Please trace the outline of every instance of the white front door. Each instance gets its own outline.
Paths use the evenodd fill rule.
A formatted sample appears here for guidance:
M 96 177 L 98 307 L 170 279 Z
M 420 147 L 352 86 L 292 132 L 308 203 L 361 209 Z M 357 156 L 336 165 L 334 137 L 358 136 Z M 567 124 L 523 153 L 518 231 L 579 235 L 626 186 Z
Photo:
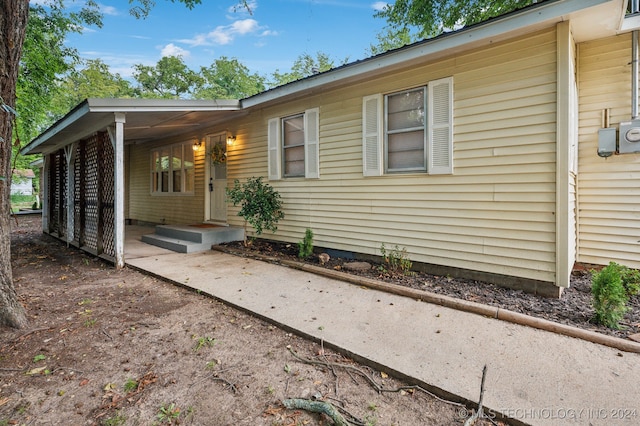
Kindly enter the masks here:
M 224 132 L 207 137 L 205 163 L 208 170 L 208 183 L 205 187 L 208 193 L 209 215 L 208 220 L 218 222 L 226 222 L 227 218 L 226 200 L 226 196 L 225 192 L 227 184 L 226 147 L 226 132 Z

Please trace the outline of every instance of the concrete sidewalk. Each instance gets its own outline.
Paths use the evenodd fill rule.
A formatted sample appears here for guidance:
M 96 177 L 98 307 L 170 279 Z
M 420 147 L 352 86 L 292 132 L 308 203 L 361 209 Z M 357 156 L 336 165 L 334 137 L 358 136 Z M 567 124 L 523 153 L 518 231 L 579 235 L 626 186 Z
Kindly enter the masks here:
M 160 248 L 133 243 L 128 238 L 125 255 L 127 264 L 139 269 L 206 293 L 237 307 L 304 335 L 319 339 L 362 360 L 366 360 L 392 374 L 412 378 L 416 381 L 472 401 L 478 400 L 483 365 L 488 366 L 485 388 L 484 405 L 522 423 L 536 425 L 635 425 L 640 424 L 640 354 L 624 352 L 582 340 L 423 302 L 268 263 L 213 251 L 191 254 L 174 253 Z

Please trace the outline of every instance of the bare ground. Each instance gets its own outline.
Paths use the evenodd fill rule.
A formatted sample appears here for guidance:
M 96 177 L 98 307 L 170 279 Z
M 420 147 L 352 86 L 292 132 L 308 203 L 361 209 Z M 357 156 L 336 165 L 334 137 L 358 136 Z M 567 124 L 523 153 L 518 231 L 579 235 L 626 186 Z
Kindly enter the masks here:
M 282 401 L 288 398 L 301 398 L 331 403 L 356 425 L 443 425 L 462 424 L 470 411 L 458 405 L 443 402 L 420 390 L 404 388 L 407 384 L 351 360 L 212 299 L 129 269 L 116 270 L 110 265 L 42 234 L 39 217 L 22 216 L 12 232 L 12 262 L 15 286 L 29 318 L 29 328 L 18 330 L 0 327 L 0 425 L 150 425 L 161 424 L 226 425 L 328 425 L 334 423 L 325 415 L 283 408 Z

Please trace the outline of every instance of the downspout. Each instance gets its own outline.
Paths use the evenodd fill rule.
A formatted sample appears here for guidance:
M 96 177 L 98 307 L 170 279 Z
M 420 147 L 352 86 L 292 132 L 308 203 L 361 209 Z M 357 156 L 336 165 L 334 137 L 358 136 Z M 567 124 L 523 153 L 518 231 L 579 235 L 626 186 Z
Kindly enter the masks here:
M 635 120 L 638 116 L 638 50 L 638 35 L 639 33 L 637 29 L 632 32 L 632 101 L 632 112 L 631 110 L 632 119 Z M 637 7 L 637 1 L 635 1 L 636 5 Z
M 638 30 L 634 30 L 632 33 L 632 119 L 636 119 L 638 116 L 638 50 Z M 640 0 L 632 0 L 631 5 L 631 14 L 635 14 L 640 12 Z

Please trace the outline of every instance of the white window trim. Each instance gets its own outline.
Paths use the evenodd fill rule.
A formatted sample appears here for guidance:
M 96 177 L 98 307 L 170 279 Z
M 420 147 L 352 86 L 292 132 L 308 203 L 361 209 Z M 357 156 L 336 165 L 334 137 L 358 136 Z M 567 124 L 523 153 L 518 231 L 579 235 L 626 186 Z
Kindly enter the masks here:
M 195 154 L 194 156 L 193 175 L 194 183 L 191 185 L 194 190 L 189 191 L 185 191 L 187 176 L 186 169 L 184 166 L 184 154 L 186 150 L 192 150 L 192 145 L 188 142 L 175 143 L 177 144 L 165 145 L 150 150 L 150 160 L 151 164 L 150 171 L 150 195 L 163 197 L 164 196 L 193 196 L 195 193 Z M 154 179 L 159 172 L 154 167 L 154 153 L 168 150 L 171 159 L 173 155 L 173 149 L 177 146 L 181 146 L 182 150 L 181 164 L 183 165 L 182 169 L 181 192 L 173 192 L 173 162 L 169 160 L 169 192 L 155 191 L 153 190 L 154 184 Z
M 427 82 L 427 126 L 426 130 L 427 144 L 427 167 L 426 174 L 453 174 L 453 76 Z M 362 133 L 363 141 L 363 176 L 384 176 L 385 150 L 384 142 L 385 138 L 384 124 L 386 119 L 386 113 L 384 109 L 384 94 L 375 94 L 363 97 Z M 425 172 L 391 172 L 389 175 L 396 175 L 404 173 L 423 173 Z
M 304 113 L 304 135 L 305 141 L 304 145 L 305 159 L 304 176 L 298 176 L 286 177 L 286 179 L 294 179 L 299 178 L 312 179 L 316 179 L 320 178 L 319 156 L 319 147 L 320 143 L 319 130 L 319 108 L 307 109 Z M 283 117 L 279 117 L 268 120 L 268 130 L 267 134 L 268 142 L 268 180 L 279 180 L 285 178 L 283 174 L 283 149 L 282 132 L 281 128 L 283 119 L 293 115 Z

